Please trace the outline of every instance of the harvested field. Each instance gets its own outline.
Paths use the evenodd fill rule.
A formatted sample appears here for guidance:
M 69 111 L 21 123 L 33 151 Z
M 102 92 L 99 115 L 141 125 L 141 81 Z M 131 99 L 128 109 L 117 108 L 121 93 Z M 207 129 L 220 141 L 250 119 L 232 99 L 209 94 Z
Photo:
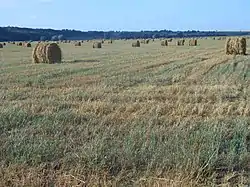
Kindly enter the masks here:
M 230 56 L 225 54 L 225 40 L 199 39 L 199 46 L 176 46 L 177 40 L 173 39 L 166 48 L 159 46 L 160 40 L 135 48 L 131 47 L 132 40 L 117 40 L 111 45 L 104 41 L 101 50 L 92 49 L 91 42 L 84 42 L 80 48 L 68 43 L 58 43 L 62 51 L 62 62 L 57 64 L 33 63 L 31 57 L 33 47 L 36 43 L 31 43 L 31 48 L 8 45 L 1 49 L 0 108 L 0 186 L 17 186 L 21 184 L 25 186 L 143 186 L 211 186 L 220 185 L 231 186 L 250 184 L 250 130 L 250 82 L 249 55 Z M 248 47 L 246 53 L 250 52 Z

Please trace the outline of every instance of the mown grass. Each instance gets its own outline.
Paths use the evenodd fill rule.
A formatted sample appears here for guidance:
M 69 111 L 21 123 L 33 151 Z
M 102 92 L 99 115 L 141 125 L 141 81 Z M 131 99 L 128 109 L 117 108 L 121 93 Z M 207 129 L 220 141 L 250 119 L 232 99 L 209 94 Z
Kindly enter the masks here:
M 224 41 L 200 40 L 200 47 L 177 46 L 161 47 L 159 40 L 137 49 L 131 48 L 131 41 L 116 41 L 112 44 L 104 44 L 104 48 L 97 50 L 91 48 L 91 43 L 86 43 L 81 47 L 75 47 L 71 44 L 61 44 L 64 56 L 63 63 L 50 65 L 42 64 L 31 64 L 31 49 L 9 45 L 2 50 L 0 96 L 1 100 L 0 107 L 0 171 L 0 186 L 18 185 L 23 186 L 64 186 L 160 186 L 186 186 L 245 185 L 250 184 L 250 130 L 249 77 L 248 64 L 250 60 L 249 56 L 235 58 L 224 55 L 223 49 Z

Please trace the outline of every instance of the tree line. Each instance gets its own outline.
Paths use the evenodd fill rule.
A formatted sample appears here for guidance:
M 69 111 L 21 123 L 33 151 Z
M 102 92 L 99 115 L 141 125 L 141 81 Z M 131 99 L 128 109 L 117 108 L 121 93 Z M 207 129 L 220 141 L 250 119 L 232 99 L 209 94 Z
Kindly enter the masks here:
M 250 35 L 250 32 L 245 32 L 237 31 L 239 32 L 203 31 L 194 31 L 196 30 L 188 31 L 175 31 L 167 30 L 145 31 L 105 31 L 107 32 L 101 31 L 89 31 L 85 32 L 81 31 L 65 29 L 61 30 L 47 29 L 37 29 L 14 27 L 9 27 L 0 27 L 0 41 L 36 41 L 51 40 L 55 41 L 60 40 L 80 40 L 103 39 L 127 39 L 150 38 L 171 38 L 194 37 L 200 37 L 223 36 L 233 36 Z

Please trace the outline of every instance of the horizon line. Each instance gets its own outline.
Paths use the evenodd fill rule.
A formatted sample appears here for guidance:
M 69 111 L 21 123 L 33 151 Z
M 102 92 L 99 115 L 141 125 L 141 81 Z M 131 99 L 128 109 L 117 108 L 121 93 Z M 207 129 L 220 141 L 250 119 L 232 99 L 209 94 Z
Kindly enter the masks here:
M 9 27 L 15 27 L 23 29 L 36 29 L 53 30 L 60 30 L 58 31 L 67 30 L 71 30 L 83 32 L 136 32 L 159 31 L 163 31 L 163 30 L 175 32 L 184 32 L 188 31 L 211 32 L 250 32 L 250 30 L 201 30 L 191 29 L 184 30 L 186 29 L 181 30 L 161 29 L 150 29 L 132 30 L 97 30 L 99 29 L 93 30 L 85 30 L 69 28 L 59 28 L 41 27 L 32 27 L 9 25 L 7 26 L 0 26 L 0 27 L 4 28 Z

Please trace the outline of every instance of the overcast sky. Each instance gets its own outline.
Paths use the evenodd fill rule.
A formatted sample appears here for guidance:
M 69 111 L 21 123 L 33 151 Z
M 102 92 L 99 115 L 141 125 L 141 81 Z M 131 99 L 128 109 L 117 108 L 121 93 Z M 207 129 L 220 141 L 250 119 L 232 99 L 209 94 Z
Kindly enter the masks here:
M 92 30 L 154 30 L 166 29 L 173 30 L 250 30 L 250 0 L 0 0 L 0 22 L 1 26 L 16 26 L 38 28 L 68 29 L 85 30 L 83 31 Z

